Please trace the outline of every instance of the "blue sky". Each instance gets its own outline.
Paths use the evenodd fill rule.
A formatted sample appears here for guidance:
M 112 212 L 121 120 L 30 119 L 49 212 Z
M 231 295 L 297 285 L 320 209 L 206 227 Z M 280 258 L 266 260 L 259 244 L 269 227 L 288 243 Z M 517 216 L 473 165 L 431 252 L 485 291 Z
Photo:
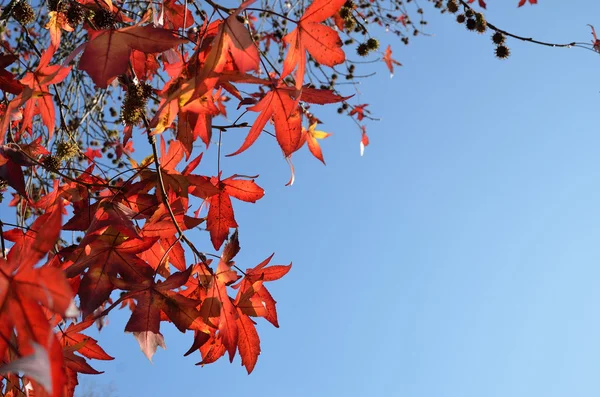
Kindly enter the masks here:
M 335 133 L 323 143 L 327 167 L 303 153 L 295 157 L 297 177 L 293 187 L 284 187 L 289 175 L 273 139 L 264 136 L 244 156 L 223 162 L 224 173 L 260 174 L 258 181 L 268 194 L 255 205 L 235 202 L 242 247 L 237 263 L 243 268 L 254 266 L 274 251 L 276 263 L 293 263 L 292 272 L 269 287 L 278 303 L 280 330 L 259 319 L 262 352 L 256 369 L 249 377 L 236 358 L 233 365 L 224 360 L 203 368 L 194 366 L 200 356 L 181 357 L 191 344 L 191 335 L 181 335 L 173 326 L 163 325 L 168 350 L 156 352 L 153 365 L 146 360 L 132 335 L 122 334 L 126 318 L 117 313 L 99 336 L 101 344 L 116 361 L 91 363 L 105 375 L 82 378 L 83 390 L 95 387 L 98 395 L 111 388 L 116 396 L 165 395 L 194 395 L 328 396 L 485 397 L 500 396 L 597 396 L 600 391 L 600 288 L 600 215 L 598 105 L 600 98 L 599 55 L 579 49 L 554 49 L 508 40 L 513 55 L 506 62 L 495 59 L 490 38 L 469 32 L 450 17 L 424 5 L 432 37 L 418 37 L 407 47 L 394 41 L 394 57 L 403 63 L 391 81 L 383 64 L 373 65 L 378 75 L 364 82 L 354 103 L 365 103 L 382 121 L 368 123 L 371 142 L 363 158 L 359 157 L 359 134 L 352 122 L 335 114 L 335 108 L 317 114 L 326 122 L 321 128 Z M 488 20 L 511 32 L 555 42 L 590 41 L 588 23 L 600 25 L 600 3 L 592 1 L 557 2 L 541 0 L 539 6 L 516 8 L 517 1 L 489 1 Z M 241 137 L 225 141 L 225 153 L 235 150 Z M 393 38 L 380 32 L 375 35 L 386 44 Z M 208 235 L 199 233 L 191 238 L 208 243 Z M 209 160 L 203 171 L 215 172 Z

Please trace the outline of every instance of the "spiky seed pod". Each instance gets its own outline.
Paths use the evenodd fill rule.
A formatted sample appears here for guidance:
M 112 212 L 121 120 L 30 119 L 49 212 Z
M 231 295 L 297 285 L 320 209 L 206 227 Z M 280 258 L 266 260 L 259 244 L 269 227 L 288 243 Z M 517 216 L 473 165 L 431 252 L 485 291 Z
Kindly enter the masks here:
M 469 9 L 465 11 L 465 14 L 467 18 L 472 18 L 474 16 L 474 12 L 470 9 Z
M 60 167 L 61 163 L 61 161 L 56 157 L 51 155 L 47 155 L 43 160 L 43 164 L 48 170 L 55 171 Z
M 455 14 L 454 13 L 458 12 L 459 7 L 455 0 L 448 0 L 446 6 L 448 12 Z
M 458 16 L 457 14 L 456 20 L 459 24 L 463 24 L 466 20 L 466 18 L 465 14 L 459 14 Z
M 472 31 L 476 29 L 477 24 L 475 20 L 476 19 L 470 18 L 468 20 L 467 18 L 466 26 L 468 30 Z
M 69 4 L 67 0 L 48 0 L 47 3 L 47 7 L 49 11 L 62 12 L 66 12 L 69 6 Z
M 74 27 L 82 23 L 85 17 L 86 12 L 84 8 L 79 3 L 75 2 L 71 2 L 70 6 L 67 11 L 66 16 L 67 16 L 67 20 L 70 26 Z
M 484 33 L 487 29 L 487 23 L 483 14 L 481 13 L 477 13 L 475 18 L 476 22 L 476 31 L 479 33 Z
M 366 43 L 362 43 L 358 45 L 357 50 L 357 54 L 360 56 L 367 56 L 369 52 L 369 48 L 367 44 Z
M 60 142 L 57 146 L 56 153 L 56 157 L 61 160 L 68 160 L 74 157 L 79 154 L 79 147 L 76 143 L 70 142 Z
M 141 121 L 144 114 L 147 101 L 152 89 L 149 85 L 143 83 L 141 84 L 130 84 L 126 92 L 121 111 L 121 118 L 124 123 L 128 125 L 136 125 Z
M 366 43 L 369 50 L 377 50 L 379 47 L 379 42 L 378 40 L 374 38 L 369 38 Z
M 146 100 L 150 98 L 154 91 L 151 85 L 147 84 L 146 82 L 142 82 L 140 85 L 141 89 L 141 96 Z
M 116 21 L 113 13 L 107 10 L 103 9 L 99 9 L 95 11 L 93 18 L 93 23 L 97 29 L 111 29 Z
M 344 27 L 349 31 L 356 29 L 356 22 L 354 18 L 352 16 L 351 18 L 345 19 L 344 22 Z
M 27 25 L 35 20 L 35 13 L 33 9 L 30 4 L 23 0 L 21 0 L 13 7 L 12 14 L 15 20 L 24 25 Z
M 351 9 L 350 9 L 346 7 L 342 7 L 340 10 L 340 17 L 343 19 L 347 19 L 351 17 L 352 15 Z
M 136 125 L 142 120 L 143 112 L 140 107 L 132 106 L 127 106 L 127 103 L 124 103 L 123 105 L 121 117 L 123 121 L 126 125 Z
M 505 41 L 505 35 L 499 32 L 495 32 L 492 37 L 492 40 L 494 44 L 499 45 L 503 44 Z
M 508 47 L 502 44 L 503 45 L 498 45 L 495 50 L 495 54 L 497 58 L 502 59 L 507 59 L 510 55 L 510 51 Z

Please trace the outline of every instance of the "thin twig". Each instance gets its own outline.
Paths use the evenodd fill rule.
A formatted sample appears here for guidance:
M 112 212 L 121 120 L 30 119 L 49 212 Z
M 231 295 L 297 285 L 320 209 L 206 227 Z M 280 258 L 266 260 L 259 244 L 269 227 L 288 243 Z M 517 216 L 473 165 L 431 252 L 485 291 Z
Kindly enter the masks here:
M 148 140 L 152 148 L 157 175 L 158 185 L 157 187 L 161 195 L 163 202 L 180 237 L 190 248 L 201 261 L 209 271 L 213 270 L 206 264 L 206 255 L 198 250 L 192 242 L 186 237 L 177 221 L 169 201 L 163 179 L 155 136 L 151 134 L 149 124 L 147 119 L 144 115 L 143 120 L 147 132 Z
M 3 223 L 0 219 L 0 247 L 2 258 L 6 258 L 5 248 L 5 244 L 3 232 Z
M 550 47 L 569 48 L 576 46 L 578 44 L 575 42 L 564 44 L 560 44 L 547 42 L 536 40 L 530 37 L 525 37 L 514 34 L 511 33 L 497 27 L 488 21 L 486 19 L 487 26 L 491 29 L 512 38 L 523 41 L 541 45 Z M 475 12 L 464 0 L 459 0 L 462 5 L 467 9 L 471 10 Z

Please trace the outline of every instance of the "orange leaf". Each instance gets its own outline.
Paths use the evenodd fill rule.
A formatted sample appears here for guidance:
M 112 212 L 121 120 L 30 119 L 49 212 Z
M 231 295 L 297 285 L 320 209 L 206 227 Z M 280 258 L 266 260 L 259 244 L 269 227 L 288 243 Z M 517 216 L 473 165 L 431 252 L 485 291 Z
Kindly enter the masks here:
M 253 321 L 246 315 L 240 313 L 237 320 L 237 326 L 239 330 L 238 339 L 238 347 L 242 363 L 246 368 L 249 375 L 252 372 L 256 364 L 258 357 L 260 354 L 260 340 Z
M 238 175 L 234 175 L 224 180 L 220 181 L 213 180 L 213 184 L 219 189 L 219 193 L 209 198 L 208 202 L 210 206 L 207 218 L 207 228 L 210 233 L 212 243 L 215 249 L 219 249 L 222 244 L 228 236 L 230 228 L 237 228 L 230 196 L 242 201 L 250 202 L 254 203 L 264 196 L 264 190 L 252 180 L 240 180 Z
M 277 87 L 270 91 L 255 105 L 247 110 L 261 112 L 252 126 L 242 146 L 236 151 L 228 155 L 229 156 L 240 154 L 252 145 L 258 138 L 268 121 L 273 118 L 275 126 L 276 138 L 285 155 L 289 156 L 298 149 L 301 141 L 301 118 L 298 108 L 299 97 L 294 99 L 291 91 Z
M 394 71 L 394 65 L 402 66 L 401 63 L 391 58 L 392 54 L 391 46 L 389 44 L 385 51 L 384 55 L 382 59 L 385 63 L 389 70 L 391 75 L 391 77 L 393 77 Z
M 247 0 L 234 11 L 219 25 L 218 30 L 211 44 L 211 48 L 201 68 L 198 68 L 195 78 L 197 83 L 191 100 L 198 98 L 213 89 L 218 79 L 217 74 L 222 72 L 227 62 L 229 52 L 233 60 L 239 71 L 243 73 L 253 70 L 258 70 L 260 63 L 260 57 L 256 46 L 253 41 L 249 31 L 237 18 L 238 14 L 256 0 Z
M 50 11 L 48 14 L 50 18 L 48 23 L 46 24 L 45 28 L 49 30 L 51 41 L 51 45 L 56 48 L 58 48 L 60 44 L 61 33 L 63 29 L 68 32 L 72 32 L 73 28 L 68 23 L 66 15 L 62 12 Z
M 282 79 L 291 73 L 297 66 L 296 81 L 296 88 L 300 88 L 303 84 L 306 64 L 306 51 L 319 63 L 326 66 L 332 67 L 345 61 L 345 52 L 341 49 L 342 43 L 337 32 L 321 23 L 321 22 L 337 13 L 344 4 L 346 0 L 315 0 L 306 10 L 295 29 L 284 37 L 284 42 L 290 46 L 289 50 L 283 65 Z

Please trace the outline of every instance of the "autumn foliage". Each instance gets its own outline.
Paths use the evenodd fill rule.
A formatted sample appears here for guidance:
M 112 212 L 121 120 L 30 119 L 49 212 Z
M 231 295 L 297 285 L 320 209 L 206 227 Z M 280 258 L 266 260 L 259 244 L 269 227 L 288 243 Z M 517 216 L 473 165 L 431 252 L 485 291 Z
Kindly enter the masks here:
M 98 374 L 92 360 L 112 360 L 114 352 L 107 352 L 87 334 L 91 326 L 103 327 L 105 317 L 115 309 L 130 311 L 125 331 L 133 335 L 150 361 L 158 347 L 166 347 L 162 331 L 171 324 L 189 336 L 190 348 L 184 355 L 198 354 L 198 364 L 209 364 L 226 355 L 232 361 L 237 353 L 249 374 L 254 369 L 261 351 L 256 319 L 261 317 L 278 328 L 276 303 L 267 286 L 289 273 L 291 265 L 274 264 L 272 254 L 256 265 L 236 263 L 245 228 L 237 223 L 235 212 L 261 200 L 265 193 L 258 177 L 246 172 L 207 174 L 201 160 L 207 151 L 217 151 L 219 163 L 248 151 L 261 136 L 274 137 L 280 155 L 290 164 L 292 185 L 294 178 L 292 162 L 295 153 L 306 148 L 316 159 L 326 163 L 320 144 L 332 131 L 322 127 L 317 113 L 335 110 L 357 122 L 357 143 L 363 152 L 369 142 L 365 122 L 371 119 L 369 105 L 355 100 L 353 86 L 339 83 L 356 79 L 357 56 L 372 55 L 386 74 L 401 66 L 389 45 L 383 50 L 370 32 L 371 27 L 386 29 L 406 43 L 423 29 L 422 10 L 411 1 L 391 0 L 389 9 L 371 1 L 318 0 L 295 3 L 251 0 L 233 4 L 200 1 L 121 2 L 117 0 L 50 0 L 40 5 L 14 0 L 3 5 L 0 65 L 0 188 L 4 201 L 0 223 L 2 250 L 0 257 L 0 394 L 14 396 L 35 391 L 36 396 L 72 396 L 80 374 Z M 455 6 L 472 13 L 471 1 L 429 1 L 445 13 Z M 221 153 L 222 142 L 233 137 L 241 142 L 232 153 Z M 191 242 L 185 233 L 193 229 L 206 231 L 207 240 Z

